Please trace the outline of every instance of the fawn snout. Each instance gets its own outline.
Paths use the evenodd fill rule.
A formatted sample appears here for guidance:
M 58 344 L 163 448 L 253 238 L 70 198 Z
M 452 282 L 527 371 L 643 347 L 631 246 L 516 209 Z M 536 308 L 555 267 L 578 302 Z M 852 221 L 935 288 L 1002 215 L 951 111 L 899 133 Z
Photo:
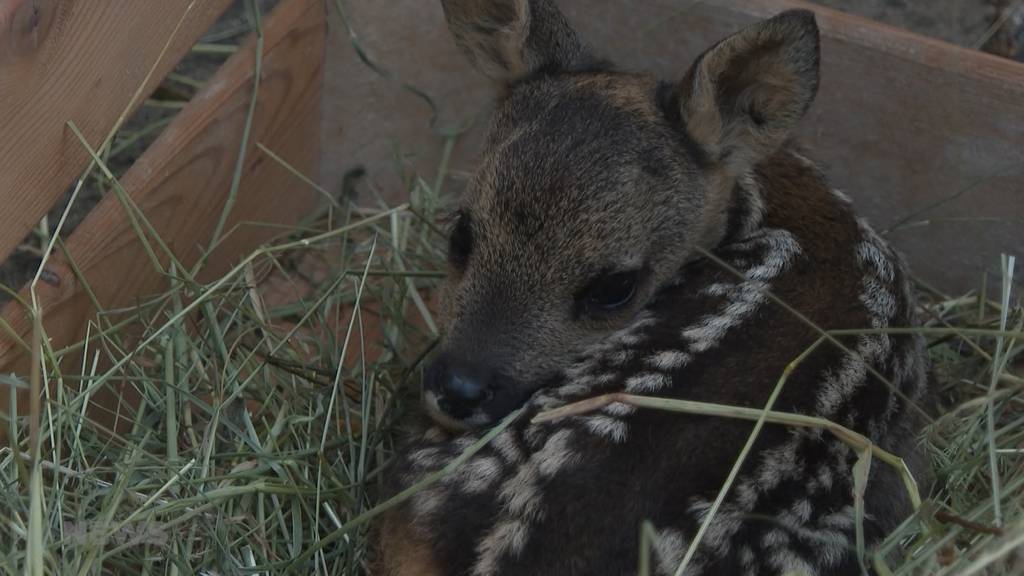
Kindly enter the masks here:
M 426 366 L 423 383 L 425 402 L 434 419 L 449 428 L 459 429 L 478 424 L 484 424 L 504 416 L 520 405 L 526 399 L 517 391 L 520 387 L 514 385 L 513 379 L 483 363 L 457 357 L 449 353 L 442 353 Z

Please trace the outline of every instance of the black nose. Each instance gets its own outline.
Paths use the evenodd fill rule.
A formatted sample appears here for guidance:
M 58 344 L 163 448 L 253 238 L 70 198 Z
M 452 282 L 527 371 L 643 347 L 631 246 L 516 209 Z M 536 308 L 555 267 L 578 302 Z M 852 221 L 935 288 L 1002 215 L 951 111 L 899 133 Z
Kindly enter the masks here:
M 426 369 L 424 386 L 426 390 L 434 393 L 437 399 L 438 408 L 449 416 L 458 419 L 468 418 L 492 397 L 491 379 L 484 370 L 464 363 L 454 362 L 450 357 L 442 356 L 431 363 Z

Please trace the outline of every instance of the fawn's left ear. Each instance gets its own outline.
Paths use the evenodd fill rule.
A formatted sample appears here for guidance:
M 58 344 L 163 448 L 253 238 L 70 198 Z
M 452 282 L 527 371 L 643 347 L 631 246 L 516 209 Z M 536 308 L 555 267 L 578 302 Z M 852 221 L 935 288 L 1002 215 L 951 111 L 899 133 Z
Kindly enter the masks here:
M 819 35 L 813 12 L 805 10 L 791 10 L 744 29 L 722 41 L 699 57 L 684 80 L 681 89 L 682 117 L 691 135 L 714 160 L 721 161 L 734 176 L 743 173 L 780 146 L 809 108 L 816 94 L 819 80 Z
M 510 84 L 532 73 L 542 70 L 558 71 L 571 70 L 591 59 L 577 34 L 552 0 L 441 0 L 448 26 L 457 44 L 481 73 L 501 83 Z

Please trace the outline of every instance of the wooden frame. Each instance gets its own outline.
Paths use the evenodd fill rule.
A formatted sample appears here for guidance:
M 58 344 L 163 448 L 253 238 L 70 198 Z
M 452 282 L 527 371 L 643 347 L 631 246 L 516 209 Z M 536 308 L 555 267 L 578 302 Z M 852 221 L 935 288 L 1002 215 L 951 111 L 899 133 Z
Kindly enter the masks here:
M 324 0 L 283 0 L 263 22 L 262 67 L 257 101 L 236 203 L 232 209 L 222 241 L 208 259 L 204 275 L 215 275 L 226 270 L 237 258 L 278 232 L 275 228 L 245 225 L 250 222 L 294 224 L 314 206 L 317 194 L 284 167 L 260 151 L 255 144 L 265 145 L 301 173 L 315 173 L 318 168 L 321 88 L 324 40 L 326 31 Z M 257 42 L 255 36 L 248 39 L 120 180 L 129 197 L 184 266 L 195 263 L 209 243 L 229 193 L 253 91 Z M 47 335 L 56 349 L 82 338 L 86 323 L 96 312 L 91 299 L 95 297 L 103 309 L 126 307 L 167 286 L 167 276 L 153 264 L 130 220 L 129 212 L 114 193 L 102 199 L 66 242 L 66 252 L 54 253 L 36 290 Z M 27 341 L 32 325 L 29 313 L 15 300 L 3 309 L 3 319 L 19 337 L 0 340 L 0 370 L 28 374 L 29 355 L 22 342 Z M 9 387 L 1 386 L 0 406 L 7 407 Z M 29 300 L 27 288 L 22 290 L 21 300 Z M 168 259 L 159 254 L 164 270 Z
M 233 0 L 163 0 L 159 2 L 94 2 L 87 0 L 62 0 L 42 3 L 30 0 L 10 0 L 0 3 L 0 80 L 0 202 L 4 207 L 3 225 L 0 229 L 0 261 L 5 260 L 31 229 L 35 226 L 88 164 L 89 156 L 65 125 L 73 120 L 90 142 L 96 144 L 105 138 L 126 109 L 130 112 L 143 101 L 136 94 L 148 95 Z

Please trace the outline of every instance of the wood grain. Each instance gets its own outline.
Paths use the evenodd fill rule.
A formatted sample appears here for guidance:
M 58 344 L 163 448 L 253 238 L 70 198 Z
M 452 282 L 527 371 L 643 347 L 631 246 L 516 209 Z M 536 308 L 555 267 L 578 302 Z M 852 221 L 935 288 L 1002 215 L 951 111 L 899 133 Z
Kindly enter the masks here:
M 88 165 L 88 155 L 65 125 L 73 120 L 95 147 L 105 138 L 152 68 L 153 73 L 141 96 L 148 95 L 229 4 L 232 0 L 162 0 L 158 2 L 120 2 L 85 0 L 5 0 L 0 3 L 0 204 L 4 207 L 4 224 L 0 229 L 0 261 L 4 260 Z
M 124 187 L 180 261 L 191 266 L 208 245 L 231 184 L 252 91 L 256 42 L 251 36 L 120 180 Z M 316 194 L 277 163 L 258 151 L 254 143 L 262 143 L 304 173 L 315 173 L 318 167 L 321 83 L 325 29 L 323 0 L 283 0 L 263 23 L 265 44 L 259 94 L 238 197 L 225 231 L 243 222 L 294 224 L 315 205 Z M 166 291 L 167 279 L 152 264 L 115 194 L 108 194 L 67 240 L 67 252 L 104 309 L 128 306 L 153 293 Z M 85 290 L 64 256 L 57 253 L 47 266 L 47 280 L 37 287 L 47 333 L 56 349 L 80 340 L 87 320 L 96 313 Z M 242 225 L 215 250 L 202 275 L 207 278 L 221 274 L 242 255 L 279 231 L 266 227 Z M 0 341 L 0 371 L 27 374 L 26 352 L 8 337 Z M 5 308 L 2 316 L 26 339 L 31 322 L 16 301 Z M 108 396 L 93 403 L 115 407 L 119 395 Z M 0 406 L 7 407 L 9 388 L 0 386 Z
M 1024 65 L 931 39 L 854 16 L 792 0 L 668 0 L 591 2 L 586 0 L 557 0 L 586 41 L 624 68 L 650 71 L 665 79 L 681 79 L 695 57 L 714 42 L 754 21 L 792 7 L 815 10 L 823 32 L 822 86 L 816 104 L 802 125 L 801 139 L 826 166 L 835 185 L 854 198 L 860 210 L 878 229 L 885 229 L 945 198 L 956 198 L 910 219 L 918 225 L 892 231 L 888 236 L 904 251 L 918 275 L 952 292 L 978 286 L 982 270 L 997 270 L 1000 251 L 1024 255 Z M 323 185 L 337 187 L 346 171 L 361 165 L 394 203 L 406 194 L 394 170 L 394 145 L 398 142 L 411 165 L 428 176 L 437 172 L 441 139 L 429 129 L 432 111 L 422 100 L 366 67 L 355 53 L 339 16 L 335 14 L 329 44 L 324 114 L 325 139 Z M 471 170 L 481 145 L 481 121 L 494 95 L 493 87 L 466 64 L 447 33 L 439 3 L 398 0 L 387 3 L 349 3 L 346 15 L 366 52 L 395 78 L 418 87 L 434 98 L 440 128 L 476 120 L 475 129 L 461 139 L 452 161 L 456 171 Z

